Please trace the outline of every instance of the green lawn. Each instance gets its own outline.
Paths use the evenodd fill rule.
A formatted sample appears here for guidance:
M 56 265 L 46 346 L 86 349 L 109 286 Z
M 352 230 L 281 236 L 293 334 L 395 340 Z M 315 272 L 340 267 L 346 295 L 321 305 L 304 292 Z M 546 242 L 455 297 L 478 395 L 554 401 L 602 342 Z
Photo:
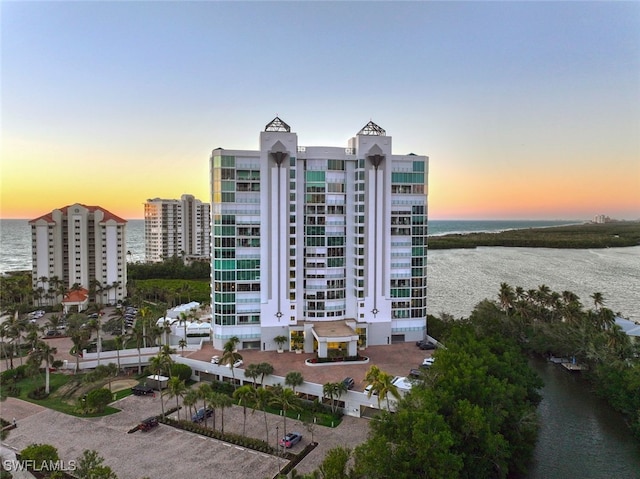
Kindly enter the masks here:
M 77 410 L 75 397 L 71 396 L 63 396 L 59 394 L 62 387 L 81 380 L 82 375 L 75 376 L 66 374 L 54 373 L 50 373 L 50 395 L 44 399 L 33 399 L 28 396 L 28 392 L 45 385 L 45 377 L 43 372 L 34 376 L 25 378 L 19 381 L 16 385 L 21 389 L 18 398 L 35 404 L 67 414 L 79 417 L 96 417 L 109 415 L 120 411 L 108 405 L 103 413 L 83 414 Z M 116 398 L 119 399 L 130 394 L 130 389 L 116 393 Z M 95 387 L 101 387 L 99 384 Z

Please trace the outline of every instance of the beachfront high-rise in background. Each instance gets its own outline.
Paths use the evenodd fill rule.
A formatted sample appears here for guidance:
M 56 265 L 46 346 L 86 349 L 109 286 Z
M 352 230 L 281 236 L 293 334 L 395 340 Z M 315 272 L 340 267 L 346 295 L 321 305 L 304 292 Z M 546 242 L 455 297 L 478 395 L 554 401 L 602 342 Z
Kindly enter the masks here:
M 49 304 L 56 304 L 71 290 L 84 290 L 85 299 L 76 297 L 81 304 L 90 298 L 103 304 L 115 303 L 126 296 L 127 271 L 126 256 L 126 221 L 99 206 L 86 206 L 78 203 L 54 210 L 29 222 L 32 233 L 32 285 L 37 294 L 36 303 Z
M 240 347 L 272 350 L 278 347 L 275 337 L 286 337 L 285 348 L 317 351 L 320 357 L 335 354 L 356 356 L 358 347 L 422 339 L 426 331 L 427 269 L 427 208 L 428 156 L 392 154 L 392 138 L 375 123 L 369 121 L 345 147 L 298 146 L 298 137 L 284 121 L 275 117 L 260 134 L 260 149 L 256 151 L 215 149 L 210 157 L 212 221 L 212 302 L 214 346 L 219 348 L 232 336 L 240 338 Z
M 147 262 L 159 262 L 174 256 L 182 257 L 185 261 L 200 260 L 210 261 L 210 205 L 199 200 L 188 194 L 183 194 L 180 199 L 148 199 L 144 207 L 145 230 L 145 258 Z

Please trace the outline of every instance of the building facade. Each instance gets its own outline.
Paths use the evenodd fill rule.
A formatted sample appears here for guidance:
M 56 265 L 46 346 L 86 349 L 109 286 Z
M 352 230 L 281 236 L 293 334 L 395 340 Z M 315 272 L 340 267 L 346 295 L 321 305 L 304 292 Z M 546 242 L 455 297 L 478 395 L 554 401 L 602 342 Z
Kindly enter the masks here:
M 186 194 L 179 199 L 148 199 L 145 205 L 145 258 L 147 262 L 159 262 L 171 257 L 176 256 L 189 260 L 210 260 L 210 205 L 194 198 L 194 196 Z
M 127 271 L 126 258 L 126 221 L 101 207 L 73 204 L 53 211 L 29 222 L 32 232 L 32 282 L 34 290 L 39 293 L 40 299 L 52 304 L 59 303 L 69 290 L 86 290 L 93 299 L 101 304 L 115 303 L 126 296 Z
M 422 339 L 426 333 L 427 267 L 427 204 L 428 160 L 426 156 L 392 154 L 392 137 L 371 121 L 344 147 L 299 147 L 297 135 L 280 118 L 274 118 L 260 134 L 260 149 L 256 151 L 215 149 L 210 157 L 212 224 L 212 323 L 214 346 L 221 347 L 231 336 L 239 337 L 241 348 L 279 349 L 279 339 L 284 338 L 284 348 L 318 352 L 320 357 L 336 355 L 355 356 L 359 347 Z

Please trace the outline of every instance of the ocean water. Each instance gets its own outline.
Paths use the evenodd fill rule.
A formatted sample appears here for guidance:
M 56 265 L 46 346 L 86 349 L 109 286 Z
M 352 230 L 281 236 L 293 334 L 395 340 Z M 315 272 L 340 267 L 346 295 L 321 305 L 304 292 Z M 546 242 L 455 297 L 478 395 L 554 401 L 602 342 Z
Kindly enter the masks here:
M 536 248 L 505 248 L 501 247 L 430 251 L 428 258 L 428 313 L 433 314 L 448 313 L 456 317 L 468 316 L 478 302 L 486 298 L 496 299 L 501 282 L 533 290 L 543 283 L 558 292 L 569 290 L 577 294 L 585 305 L 591 306 L 590 294 L 601 292 L 604 296 L 606 306 L 630 319 L 640 320 L 640 256 L 640 247 L 578 250 L 567 250 Z M 27 220 L 0 220 L 0 272 L 31 269 L 31 242 L 30 230 Z M 481 231 L 499 231 L 509 229 L 520 229 L 578 223 L 578 221 L 438 221 L 434 220 L 429 223 L 430 234 L 435 235 Z M 133 262 L 144 261 L 144 220 L 129 220 L 127 224 L 127 238 L 128 260 Z

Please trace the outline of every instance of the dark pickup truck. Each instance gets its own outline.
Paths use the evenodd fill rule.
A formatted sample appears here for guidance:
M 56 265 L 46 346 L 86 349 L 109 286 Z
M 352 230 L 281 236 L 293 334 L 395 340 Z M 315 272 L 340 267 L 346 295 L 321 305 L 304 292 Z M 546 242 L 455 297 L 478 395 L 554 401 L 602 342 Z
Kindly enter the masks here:
M 147 431 L 152 429 L 157 426 L 159 425 L 157 418 L 154 416 L 145 419 L 139 424 L 138 429 L 142 431 Z
M 139 396 L 153 395 L 155 393 L 154 392 L 153 388 L 146 386 L 138 385 L 131 388 L 132 394 Z

